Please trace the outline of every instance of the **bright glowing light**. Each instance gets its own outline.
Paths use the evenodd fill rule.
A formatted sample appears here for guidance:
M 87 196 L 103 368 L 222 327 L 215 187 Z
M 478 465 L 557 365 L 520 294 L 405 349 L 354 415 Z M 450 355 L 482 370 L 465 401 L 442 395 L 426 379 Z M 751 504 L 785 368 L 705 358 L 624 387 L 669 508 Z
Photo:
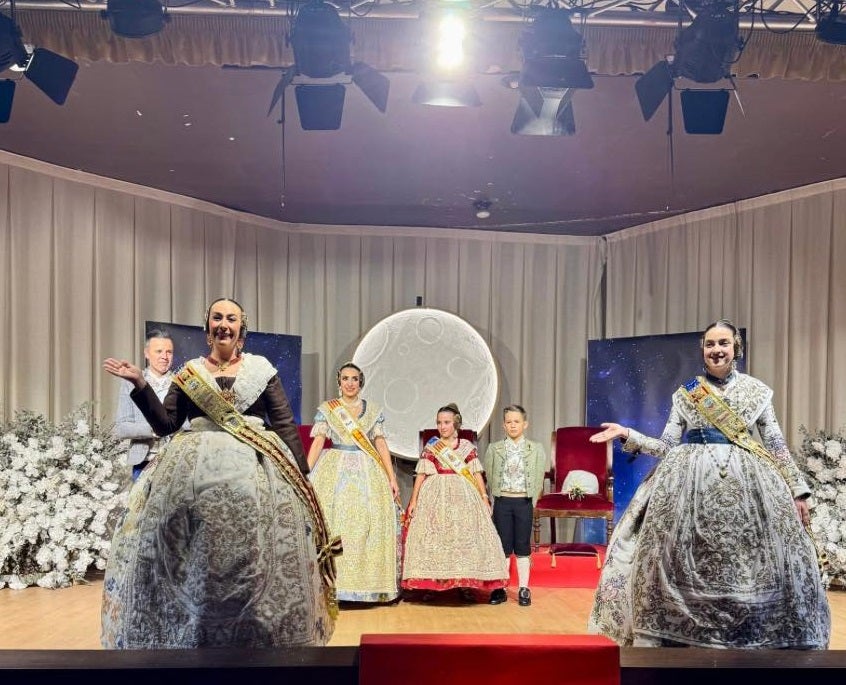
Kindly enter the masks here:
M 464 63 L 464 40 L 466 33 L 466 27 L 463 19 L 453 14 L 447 14 L 440 20 L 438 31 L 437 48 L 437 66 L 442 69 L 456 69 Z

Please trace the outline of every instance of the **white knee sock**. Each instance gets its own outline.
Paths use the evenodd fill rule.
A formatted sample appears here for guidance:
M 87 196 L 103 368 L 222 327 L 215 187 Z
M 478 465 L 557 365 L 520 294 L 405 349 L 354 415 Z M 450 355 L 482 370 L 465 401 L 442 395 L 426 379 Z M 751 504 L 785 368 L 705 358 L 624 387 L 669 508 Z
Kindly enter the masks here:
M 518 577 L 518 583 L 519 587 L 529 587 L 530 569 L 530 557 L 524 557 L 518 556 L 516 559 L 516 565 Z

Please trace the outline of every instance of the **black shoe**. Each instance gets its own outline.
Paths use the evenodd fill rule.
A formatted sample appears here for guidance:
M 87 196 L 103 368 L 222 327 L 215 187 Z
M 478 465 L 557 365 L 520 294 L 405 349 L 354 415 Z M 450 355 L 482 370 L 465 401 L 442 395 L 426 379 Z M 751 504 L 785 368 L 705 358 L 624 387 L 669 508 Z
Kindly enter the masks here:
M 476 597 L 474 593 L 471 589 L 467 588 L 460 588 L 459 593 L 461 600 L 466 603 L 476 603 Z
M 489 600 L 489 604 L 493 605 L 497 605 L 503 603 L 507 601 L 507 594 L 505 589 L 499 588 L 501 589 L 495 589 L 491 594 Z
M 519 606 L 531 606 L 531 590 L 527 587 L 521 587 L 518 591 L 518 602 Z

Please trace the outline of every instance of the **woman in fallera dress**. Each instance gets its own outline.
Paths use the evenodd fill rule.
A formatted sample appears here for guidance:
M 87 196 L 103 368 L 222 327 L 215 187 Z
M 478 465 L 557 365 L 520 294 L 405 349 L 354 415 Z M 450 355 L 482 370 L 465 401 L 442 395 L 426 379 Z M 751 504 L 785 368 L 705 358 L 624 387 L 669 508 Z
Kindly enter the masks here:
M 386 439 L 382 410 L 377 404 L 360 396 L 365 384 L 364 374 L 358 366 L 349 361 L 336 371 L 339 396 L 321 403 L 317 410 L 311 432 L 313 440 L 308 455 L 311 479 L 333 536 L 341 536 L 344 554 L 337 559 L 336 593 L 339 601 L 382 603 L 395 601 L 399 595 L 400 536 L 402 511 L 398 499 L 399 491 Z M 331 447 L 323 449 L 328 437 Z
M 297 427 L 275 367 L 264 357 L 242 352 L 248 324 L 242 308 L 231 299 L 212 301 L 203 321 L 211 353 L 188 362 L 176 374 L 164 402 L 160 402 L 138 368 L 125 360 L 105 359 L 104 370 L 134 384 L 131 397 L 159 436 L 172 434 L 189 418 L 192 430 L 179 433 L 143 472 L 130 491 L 127 510 L 115 530 L 104 582 L 101 643 L 107 648 L 269 647 L 323 645 L 332 637 L 336 612 L 332 584 L 334 548 L 316 498 L 305 474 L 307 466 Z
M 482 476 L 483 469 L 472 441 L 458 438 L 462 417 L 456 404 L 450 404 L 438 409 L 436 420 L 439 436 L 430 439 L 417 462 L 415 481 L 407 510 L 408 526 L 403 566 L 402 589 L 427 591 L 423 599 L 431 599 L 434 592 L 458 589 L 464 602 L 487 601 L 492 591 L 505 588 L 508 582 L 509 570 L 500 539 L 491 518 L 491 508 Z M 476 597 L 476 590 L 483 592 L 483 597 Z
M 589 630 L 607 635 L 623 646 L 688 646 L 745 649 L 825 649 L 830 639 L 830 610 L 821 580 L 816 545 L 807 528 L 809 490 L 786 445 L 773 408 L 771 389 L 759 380 L 734 369 L 743 352 L 742 338 L 733 323 L 722 319 L 707 327 L 701 338 L 705 372 L 674 392 L 670 417 L 659 440 L 615 423 L 606 423 L 591 441 L 623 440 L 625 452 L 650 454 L 661 458 L 651 475 L 640 485 L 612 535 L 589 620 Z M 756 428 L 761 442 L 751 435 Z

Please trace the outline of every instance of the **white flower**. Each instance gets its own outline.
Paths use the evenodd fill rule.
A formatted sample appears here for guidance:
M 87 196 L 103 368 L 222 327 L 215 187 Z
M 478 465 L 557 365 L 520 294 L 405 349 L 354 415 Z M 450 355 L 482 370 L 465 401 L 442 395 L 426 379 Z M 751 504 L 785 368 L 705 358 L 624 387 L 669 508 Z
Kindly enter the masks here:
M 839 458 L 842 452 L 842 446 L 839 440 L 830 439 L 825 442 L 825 453 L 828 458 L 837 460 Z
M 846 462 L 842 459 L 846 453 L 846 435 L 839 433 L 834 434 L 818 431 L 812 435 L 802 426 L 803 441 L 796 460 L 803 469 L 813 494 L 809 504 L 811 512 L 811 529 L 818 542 L 828 555 L 830 567 L 823 580 L 826 585 L 835 580 L 846 586 Z
M 83 406 L 58 425 L 53 425 L 43 417 L 30 412 L 19 412 L 8 426 L 0 425 L 0 586 L 18 589 L 37 584 L 42 587 L 65 587 L 84 577 L 90 567 L 105 568 L 110 546 L 109 523 L 126 504 L 126 492 L 120 492 L 122 483 L 112 475 L 126 473 L 119 466 L 129 443 L 116 440 L 109 432 L 88 419 L 88 411 Z

